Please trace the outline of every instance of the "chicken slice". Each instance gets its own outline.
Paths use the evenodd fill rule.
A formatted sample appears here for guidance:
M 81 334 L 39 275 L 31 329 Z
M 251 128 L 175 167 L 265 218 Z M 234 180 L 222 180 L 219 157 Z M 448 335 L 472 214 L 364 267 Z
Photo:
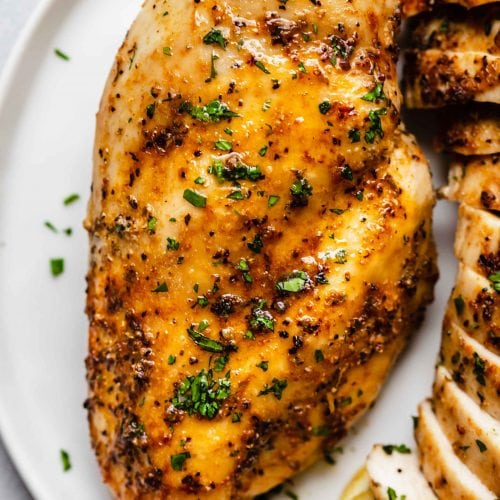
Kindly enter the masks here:
M 496 273 L 500 249 L 500 218 L 493 213 L 464 204 L 460 204 L 458 211 L 458 220 L 454 248 L 455 254 L 458 260 L 465 266 L 479 274 L 488 277 Z
M 411 17 L 423 12 L 428 11 L 441 6 L 447 5 L 452 7 L 457 6 L 461 6 L 470 9 L 485 5 L 494 4 L 496 0 L 402 0 L 402 10 L 405 17 Z
M 471 206 L 488 210 L 500 210 L 500 155 L 492 155 L 458 159 L 451 163 L 448 177 L 449 181 L 448 185 L 441 190 L 442 195 L 448 199 L 461 202 Z
M 492 55 L 500 55 L 500 46 L 497 42 L 500 30 L 500 5 L 492 4 L 469 11 L 459 8 L 442 9 L 435 13 L 426 14 L 412 20 L 410 44 L 412 48 L 419 50 L 437 49 L 441 51 L 468 52 L 480 52 Z
M 448 369 L 457 385 L 486 412 L 496 419 L 500 420 L 500 403 L 499 399 L 500 389 L 500 363 L 499 356 L 490 351 L 471 337 L 457 325 L 448 319 L 445 319 L 444 331 L 440 353 L 441 364 Z
M 494 56 L 483 52 L 430 49 L 421 51 L 413 49 L 406 52 L 405 75 L 405 89 L 406 105 L 410 108 L 431 108 L 454 104 L 461 104 L 472 101 L 500 103 L 500 56 Z
M 264 492 L 320 459 L 372 404 L 395 359 L 431 299 L 436 273 L 430 220 L 434 200 L 428 166 L 414 141 L 400 126 L 400 95 L 396 74 L 398 2 L 347 2 L 340 0 L 279 2 L 229 0 L 200 2 L 147 0 L 116 58 L 98 113 L 92 193 L 86 223 L 90 238 L 87 311 L 90 323 L 87 365 L 89 396 L 87 404 L 92 441 L 104 479 L 117 499 L 247 499 Z
M 484 411 L 464 392 L 456 385 L 447 369 L 440 365 L 436 372 L 433 397 L 435 414 L 441 428 L 454 449 L 455 453 L 470 470 L 492 491 L 496 494 L 500 494 L 500 446 L 499 421 Z
M 479 107 L 475 103 L 474 109 L 470 108 L 466 110 L 458 108 L 452 114 L 447 109 L 445 122 L 442 131 L 436 139 L 435 144 L 437 150 L 458 153 L 465 156 L 480 155 L 490 155 L 500 153 L 500 109 L 495 105 L 486 105 Z
M 367 458 L 366 465 L 371 485 L 371 490 L 377 500 L 390 500 L 403 497 L 407 500 L 431 500 L 437 498 L 420 471 L 418 459 L 417 455 L 408 448 L 403 445 L 396 446 L 388 445 L 375 445 Z
M 419 413 L 415 436 L 418 446 L 421 466 L 425 476 L 430 483 L 437 497 L 441 499 L 474 500 L 495 500 L 498 496 L 486 487 L 475 474 L 470 471 L 466 465 L 457 457 L 451 444 L 444 433 L 432 409 L 430 401 L 425 401 L 419 405 Z

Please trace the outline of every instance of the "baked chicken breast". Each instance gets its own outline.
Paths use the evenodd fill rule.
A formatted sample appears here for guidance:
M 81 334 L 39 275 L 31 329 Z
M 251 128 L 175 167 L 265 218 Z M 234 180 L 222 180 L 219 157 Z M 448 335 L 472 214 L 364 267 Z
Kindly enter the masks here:
M 282 2 L 229 0 L 183 1 L 147 1 L 119 51 L 106 87 L 97 119 L 92 193 L 86 223 L 90 238 L 87 311 L 90 323 L 88 366 L 89 397 L 87 403 L 91 437 L 104 480 L 117 498 L 250 498 L 277 485 L 323 456 L 372 403 L 409 333 L 419 323 L 436 279 L 435 254 L 431 234 L 431 212 L 434 201 L 428 167 L 413 139 L 400 125 L 395 36 L 399 21 L 398 3 L 335 0 Z

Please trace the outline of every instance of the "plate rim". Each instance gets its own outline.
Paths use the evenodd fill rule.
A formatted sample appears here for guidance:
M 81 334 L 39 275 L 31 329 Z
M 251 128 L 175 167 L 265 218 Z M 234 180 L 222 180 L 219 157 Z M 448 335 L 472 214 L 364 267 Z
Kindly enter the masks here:
M 4 113 L 6 102 L 17 76 L 26 60 L 23 56 L 25 55 L 36 31 L 44 21 L 49 11 L 59 0 L 41 0 L 29 16 L 12 49 L 0 74 L 0 122 Z M 51 499 L 50 495 L 45 490 L 43 482 L 38 479 L 37 475 L 30 472 L 25 457 L 26 453 L 21 446 L 17 444 L 13 436 L 14 432 L 8 422 L 9 420 L 7 413 L 2 404 L 0 404 L 0 437 L 10 460 L 13 464 L 16 472 L 21 479 L 24 485 L 33 498 L 40 499 Z

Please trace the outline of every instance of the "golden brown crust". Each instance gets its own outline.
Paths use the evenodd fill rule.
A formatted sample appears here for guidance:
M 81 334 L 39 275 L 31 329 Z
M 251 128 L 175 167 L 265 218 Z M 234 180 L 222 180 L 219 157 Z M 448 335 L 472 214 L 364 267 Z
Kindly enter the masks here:
M 465 109 L 461 107 L 451 111 L 447 109 L 445 115 L 441 133 L 436 137 L 435 146 L 438 151 L 452 152 L 467 156 L 500 154 L 500 108 L 496 105 L 480 105 L 476 104 Z
M 406 53 L 405 72 L 404 76 L 406 104 L 409 108 L 429 108 L 440 107 L 453 104 L 462 104 L 473 101 L 500 103 L 500 57 L 485 53 L 448 51 L 448 50 L 429 49 L 424 51 L 410 50 Z
M 372 403 L 407 335 L 420 320 L 436 277 L 431 229 L 432 193 L 427 165 L 412 138 L 399 128 L 399 94 L 395 69 L 397 16 L 396 2 L 347 4 L 341 0 L 299 1 L 270 13 L 263 1 L 147 2 L 118 54 L 97 118 L 93 188 L 86 224 L 91 244 L 87 311 L 90 322 L 88 366 L 90 432 L 104 478 L 117 498 L 245 498 L 261 493 L 308 466 L 332 446 Z
M 496 0 L 402 0 L 402 11 L 405 17 L 410 17 L 426 11 L 432 10 L 435 8 L 445 5 L 460 6 L 469 9 L 495 3 Z

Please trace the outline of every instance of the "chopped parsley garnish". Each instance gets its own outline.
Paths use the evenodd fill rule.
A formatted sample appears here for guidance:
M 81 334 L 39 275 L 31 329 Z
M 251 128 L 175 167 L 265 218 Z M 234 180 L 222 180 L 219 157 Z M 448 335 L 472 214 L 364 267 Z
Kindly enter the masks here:
M 259 151 L 258 154 L 262 157 L 264 157 L 266 154 L 268 150 L 268 146 L 267 145 L 263 146 Z
M 285 390 L 288 384 L 287 380 L 285 379 L 280 380 L 276 378 L 273 378 L 272 385 L 265 384 L 264 389 L 259 392 L 258 396 L 273 394 L 277 400 L 281 400 L 283 391 Z
M 221 403 L 230 396 L 231 383 L 230 380 L 230 372 L 227 372 L 223 379 L 214 379 L 212 370 L 205 371 L 203 368 L 197 375 L 186 377 L 180 384 L 172 401 L 173 407 L 187 412 L 191 415 L 195 414 L 210 419 L 214 418 L 219 411 Z
M 149 119 L 152 119 L 154 116 L 156 107 L 154 103 L 150 104 L 146 107 L 146 114 Z
M 279 201 L 280 200 L 280 196 L 276 195 L 270 195 L 268 198 L 268 207 L 272 207 L 276 205 Z
M 465 304 L 465 302 L 462 296 L 460 295 L 453 299 L 456 311 L 457 314 L 460 315 L 464 312 Z
M 180 111 L 186 111 L 194 118 L 202 122 L 209 122 L 216 123 L 222 120 L 240 116 L 239 114 L 232 111 L 230 109 L 226 104 L 218 100 L 214 100 L 203 106 L 193 106 L 188 102 L 183 103 L 180 108 Z
M 315 355 L 314 353 L 315 361 L 318 363 L 323 362 L 325 358 L 323 353 L 322 350 L 318 349 L 316 350 L 315 351 Z
M 220 30 L 213 28 L 203 37 L 203 43 L 208 44 L 206 45 L 217 44 L 222 48 L 225 49 L 227 45 L 227 41 Z
M 228 198 L 234 200 L 240 201 L 244 199 L 244 196 L 241 190 L 237 190 L 230 193 L 227 197 Z
M 326 115 L 331 108 L 331 105 L 329 101 L 327 99 L 319 104 L 319 110 L 321 114 Z
M 346 263 L 347 261 L 347 251 L 344 249 L 338 249 L 332 255 L 328 253 L 327 256 L 329 258 L 333 258 L 333 259 L 336 264 L 340 264 L 342 265 Z
M 372 90 L 363 96 L 362 99 L 369 102 L 377 102 L 381 99 L 386 99 L 383 88 L 383 83 L 378 82 Z
M 228 152 L 231 151 L 233 146 L 231 141 L 221 139 L 214 142 L 214 146 L 218 149 L 222 151 Z
M 346 164 L 342 166 L 341 171 L 341 177 L 347 180 L 353 181 L 353 173 L 351 167 L 347 164 Z
M 321 425 L 323 426 L 316 426 L 312 427 L 312 434 L 315 436 L 327 436 L 330 434 L 330 430 L 327 426 Z
M 168 362 L 168 365 L 173 365 L 176 361 L 176 356 L 174 355 L 169 355 L 167 362 Z
M 73 229 L 70 227 L 66 228 L 63 231 L 66 236 L 71 236 L 73 233 Z
M 253 252 L 259 254 L 264 244 L 262 238 L 260 234 L 256 234 L 252 242 L 248 243 L 247 242 L 247 247 Z
M 58 231 L 57 229 L 51 222 L 47 221 L 44 224 L 45 226 L 53 232 L 56 233 L 58 233 Z
M 298 64 L 298 68 L 300 72 L 305 73 L 307 73 L 307 69 L 305 67 L 303 62 L 299 62 Z
M 395 451 L 402 454 L 410 454 L 411 452 L 410 448 L 409 448 L 404 444 L 400 444 L 402 445 L 385 445 L 382 447 L 384 452 L 389 455 L 391 455 Z
M 197 177 L 194 181 L 195 184 L 201 185 L 205 184 L 205 179 L 202 177 Z
M 308 205 L 308 200 L 311 195 L 312 197 L 313 188 L 306 178 L 300 177 L 292 184 L 290 188 L 290 192 L 292 196 L 292 200 L 291 207 L 304 207 Z
M 191 457 L 190 453 L 188 452 L 184 452 L 171 456 L 171 464 L 172 468 L 176 471 L 182 471 L 185 461 Z
M 241 421 L 241 413 L 240 413 L 237 412 L 232 415 L 232 420 L 231 418 L 232 423 L 237 423 Z
M 155 289 L 151 290 L 155 293 L 161 293 L 168 292 L 168 285 L 165 283 L 167 282 L 162 282 L 162 283 L 158 285 Z
M 398 497 L 396 492 L 392 487 L 388 487 L 387 490 L 388 499 L 391 500 L 397 500 Z
M 210 77 L 205 81 L 208 82 L 209 82 L 217 76 L 218 74 L 215 67 L 215 61 L 219 59 L 219 56 L 214 52 L 212 52 L 211 59 L 210 73 Z
M 209 167 L 208 172 L 213 175 L 216 176 L 219 182 L 230 181 L 234 182 L 242 180 L 249 180 L 256 181 L 264 178 L 260 169 L 258 166 L 249 166 L 242 163 L 237 163 L 236 165 L 226 164 L 219 160 L 215 160 L 213 164 Z
M 223 352 L 227 350 L 227 346 L 202 334 L 201 331 L 207 328 L 200 323 L 198 330 L 200 331 L 196 331 L 192 328 L 187 329 L 190 338 L 200 347 L 204 350 L 210 352 L 219 353 Z
M 261 61 L 254 61 L 255 66 L 265 73 L 266 74 L 270 74 L 270 72 Z
M 60 58 L 66 61 L 70 61 L 70 57 L 65 53 L 61 50 L 57 48 L 54 49 L 54 54 Z
M 54 259 L 50 259 L 50 266 L 51 272 L 54 277 L 56 277 L 64 273 L 64 265 L 65 263 L 63 258 L 52 258 Z
M 222 372 L 224 369 L 229 360 L 229 356 L 221 356 L 216 359 L 214 365 L 214 371 L 217 372 Z
M 167 250 L 171 251 L 175 251 L 179 250 L 180 246 L 180 243 L 173 238 L 169 237 L 167 237 Z
M 492 274 L 489 276 L 489 280 L 493 283 L 492 287 L 496 292 L 500 293 L 500 272 L 496 272 L 498 273 Z
M 172 56 L 172 48 L 167 46 L 165 47 L 163 47 L 163 54 L 168 56 Z
M 249 325 L 252 332 L 264 333 L 267 332 L 274 332 L 275 323 L 274 319 L 272 315 L 269 311 L 264 309 L 265 305 L 265 301 L 260 301 L 257 307 L 253 308 L 249 321 Z
M 338 408 L 343 408 L 350 405 L 352 402 L 352 398 L 349 396 L 346 397 L 338 400 L 335 400 L 335 407 Z
M 157 218 L 155 217 L 150 217 L 147 224 L 147 229 L 150 233 L 154 233 L 156 226 L 157 222 Z
M 69 471 L 72 467 L 72 466 L 69 454 L 66 450 L 62 449 L 60 451 L 60 457 L 63 469 L 64 473 L 65 472 Z
M 360 142 L 361 138 L 360 132 L 359 129 L 355 128 L 353 128 L 349 130 L 348 134 L 349 140 L 350 138 L 351 143 L 355 143 Z
M 281 292 L 296 293 L 304 291 L 311 281 L 307 273 L 303 271 L 294 271 L 289 277 L 284 280 L 277 283 L 276 286 L 277 290 Z
M 80 195 L 75 193 L 74 193 L 70 195 L 63 200 L 64 205 L 67 206 L 74 203 L 80 199 Z
M 473 372 L 478 383 L 484 386 L 486 385 L 485 376 L 485 361 L 475 352 L 473 353 L 474 364 L 473 368 Z
M 263 361 L 258 364 L 255 366 L 261 369 L 265 372 L 267 371 L 269 366 L 269 362 L 267 361 Z
M 475 441 L 477 446 L 478 446 L 480 453 L 484 453 L 488 449 L 486 445 L 481 440 L 477 439 Z
M 200 307 L 205 308 L 207 305 L 208 307 L 209 302 L 208 298 L 206 296 L 202 295 L 202 296 L 197 297 L 197 303 Z
M 207 197 L 195 191 L 190 189 L 186 189 L 184 192 L 183 197 L 184 199 L 194 206 L 198 208 L 206 208 Z
M 382 124 L 380 116 L 388 114 L 386 108 L 376 110 L 371 110 L 369 113 L 368 118 L 370 122 L 370 127 L 365 133 L 365 141 L 370 144 L 374 143 L 374 142 L 378 135 L 381 139 L 385 136 L 382 128 Z

